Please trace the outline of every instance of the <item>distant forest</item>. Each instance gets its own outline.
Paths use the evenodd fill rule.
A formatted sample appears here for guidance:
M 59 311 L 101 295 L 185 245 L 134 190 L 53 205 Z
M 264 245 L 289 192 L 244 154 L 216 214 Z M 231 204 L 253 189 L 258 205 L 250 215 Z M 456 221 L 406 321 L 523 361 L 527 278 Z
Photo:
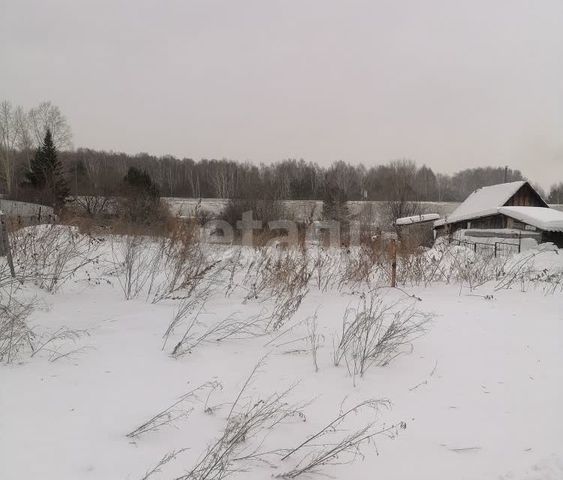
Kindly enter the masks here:
M 269 164 L 258 165 L 227 160 L 205 160 L 179 159 L 171 156 L 157 157 L 146 154 L 130 155 L 83 149 L 61 152 L 60 156 L 73 194 L 90 194 L 113 195 L 119 192 L 121 181 L 131 166 L 145 170 L 159 187 L 162 196 L 199 198 L 258 198 L 303 200 L 308 199 L 323 199 L 327 190 L 336 190 L 348 200 L 391 200 L 396 198 L 397 191 L 407 196 L 406 200 L 431 201 L 461 201 L 476 188 L 486 185 L 523 179 L 521 171 L 501 168 L 485 168 L 467 169 L 450 176 L 437 173 L 425 166 L 418 167 L 412 160 L 400 160 L 377 166 L 351 165 L 342 161 L 335 162 L 325 168 L 315 163 L 291 159 Z
M 58 108 L 47 101 L 27 112 L 20 107 L 14 107 L 8 102 L 0 102 L 0 193 L 8 198 L 25 200 L 29 189 L 25 188 L 25 180 L 47 129 L 52 133 L 59 161 L 71 195 L 118 196 L 123 188 L 123 180 L 131 166 L 146 172 L 157 186 L 161 196 L 198 198 L 281 199 L 295 200 L 324 199 L 329 194 L 344 200 L 462 201 L 476 188 L 493 184 L 524 179 L 521 171 L 502 167 L 490 167 L 466 169 L 451 175 L 439 173 L 424 165 L 418 166 L 413 160 L 395 160 L 379 165 L 353 165 L 339 160 L 326 167 L 300 159 L 287 159 L 271 164 L 255 164 L 227 160 L 178 158 L 168 155 L 159 157 L 143 153 L 134 155 L 81 148 L 72 151 L 70 126 Z M 552 203 L 563 203 L 563 181 L 552 187 L 550 192 L 539 191 Z
M 180 159 L 170 156 L 158 157 L 146 154 L 131 155 L 87 149 L 78 149 L 73 151 L 60 151 L 59 156 L 72 195 L 98 195 L 111 196 L 119 194 L 123 179 L 130 166 L 146 171 L 157 185 L 162 196 L 170 197 L 207 198 L 256 198 L 305 200 L 312 199 L 323 199 L 327 190 L 336 190 L 347 200 L 395 200 L 399 191 L 405 200 L 428 201 L 462 201 L 475 189 L 482 186 L 524 179 L 520 170 L 487 167 L 463 170 L 453 175 L 440 174 L 425 166 L 417 166 L 413 160 L 398 160 L 375 166 L 352 165 L 340 160 L 324 167 L 312 162 L 291 159 L 269 164 L 258 165 L 227 160 L 193 160 L 188 158 Z M 18 152 L 15 157 L 19 172 L 24 172 L 28 159 L 26 152 Z M 25 190 L 20 190 L 16 181 L 10 194 L 14 199 L 25 194 Z

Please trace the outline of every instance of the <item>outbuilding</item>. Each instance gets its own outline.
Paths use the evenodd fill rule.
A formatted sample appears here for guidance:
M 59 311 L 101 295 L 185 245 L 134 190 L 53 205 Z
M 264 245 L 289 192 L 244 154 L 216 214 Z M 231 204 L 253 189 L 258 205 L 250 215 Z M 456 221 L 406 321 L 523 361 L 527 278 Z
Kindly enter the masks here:
M 413 247 L 418 245 L 431 246 L 434 240 L 433 223 L 440 218 L 439 214 L 433 213 L 429 213 L 425 214 L 399 218 L 395 222 L 395 227 L 399 237 L 403 242 L 408 241 Z

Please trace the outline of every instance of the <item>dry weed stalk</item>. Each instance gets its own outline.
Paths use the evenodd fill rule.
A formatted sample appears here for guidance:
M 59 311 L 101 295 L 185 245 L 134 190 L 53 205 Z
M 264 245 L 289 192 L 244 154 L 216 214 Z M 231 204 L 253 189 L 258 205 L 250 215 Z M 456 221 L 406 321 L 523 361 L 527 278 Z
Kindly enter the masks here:
M 28 325 L 27 320 L 34 307 L 33 301 L 21 301 L 17 299 L 16 295 L 19 289 L 19 284 L 12 280 L 12 282 L 0 289 L 0 362 L 12 363 L 19 355 L 23 350 L 27 349 L 32 352 L 34 348 L 34 343 L 36 335 Z
M 178 421 L 189 416 L 194 409 L 191 405 L 187 406 L 188 402 L 200 400 L 198 395 L 206 392 L 205 408 L 207 408 L 207 402 L 211 394 L 218 389 L 222 389 L 222 385 L 218 382 L 208 382 L 180 396 L 178 400 L 165 409 L 159 412 L 148 420 L 126 435 L 129 438 L 138 438 L 146 433 L 159 430 L 162 426 L 172 426 Z
M 89 332 L 86 330 L 73 330 L 65 327 L 61 327 L 52 334 L 46 336 L 46 338 L 42 340 L 40 344 L 35 346 L 31 357 L 33 357 L 44 350 L 50 354 L 49 359 L 52 363 L 62 358 L 66 358 L 83 351 L 89 347 L 81 347 L 61 352 L 61 348 L 69 343 L 75 344 L 80 339 L 85 336 L 89 336 Z
M 264 451 L 263 446 L 265 438 L 272 429 L 292 418 L 297 418 L 301 421 L 305 420 L 301 405 L 289 404 L 287 400 L 292 388 L 280 393 L 275 393 L 260 399 L 245 399 L 246 391 L 263 362 L 257 364 L 239 392 L 231 408 L 226 421 L 226 425 L 222 435 L 210 445 L 189 472 L 174 480 L 221 480 L 234 473 L 243 471 L 246 465 L 250 463 L 269 463 L 266 458 L 281 454 L 281 450 Z
M 163 456 L 156 465 L 145 473 L 141 479 L 142 480 L 149 480 L 154 474 L 161 473 L 162 468 L 169 463 L 175 460 L 179 455 L 188 449 L 181 449 L 179 450 L 175 450 L 168 453 Z
M 396 436 L 400 430 L 407 428 L 404 422 L 389 426 L 379 426 L 373 421 L 347 435 L 340 436 L 347 418 L 352 414 L 356 414 L 365 409 L 372 409 L 376 416 L 382 408 L 390 408 L 390 402 L 386 400 L 379 400 L 372 399 L 361 402 L 344 411 L 342 407 L 338 415 L 331 421 L 296 447 L 288 451 L 280 460 L 285 461 L 296 454 L 301 456 L 294 467 L 276 478 L 289 479 L 296 478 L 306 474 L 322 474 L 321 469 L 332 465 L 339 465 L 353 462 L 358 456 L 362 456 L 361 447 L 370 442 L 377 436 Z
M 318 333 L 318 317 L 316 311 L 315 314 L 307 319 L 307 341 L 309 345 L 315 370 L 315 372 L 319 372 L 318 361 L 318 351 L 319 347 L 323 344 L 325 339 L 324 336 Z

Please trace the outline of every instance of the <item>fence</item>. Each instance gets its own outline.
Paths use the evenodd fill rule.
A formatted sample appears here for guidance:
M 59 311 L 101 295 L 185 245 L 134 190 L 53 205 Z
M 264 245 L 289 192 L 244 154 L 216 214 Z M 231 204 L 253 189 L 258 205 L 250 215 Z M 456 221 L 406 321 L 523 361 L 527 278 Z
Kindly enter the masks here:
M 0 199 L 0 210 L 7 216 L 11 217 L 18 216 L 23 217 L 53 215 L 54 213 L 53 208 L 48 206 L 33 203 L 10 200 Z
M 458 245 L 463 245 L 472 249 L 475 253 L 479 252 L 493 255 L 494 257 L 510 255 L 521 252 L 521 242 L 519 238 L 518 243 L 500 242 L 489 243 L 481 242 L 474 242 L 452 238 L 450 238 L 448 242 Z
M 53 208 L 48 206 L 32 203 L 0 199 L 0 211 L 4 216 L 4 220 L 10 229 L 26 227 L 27 226 L 54 222 L 56 219 Z

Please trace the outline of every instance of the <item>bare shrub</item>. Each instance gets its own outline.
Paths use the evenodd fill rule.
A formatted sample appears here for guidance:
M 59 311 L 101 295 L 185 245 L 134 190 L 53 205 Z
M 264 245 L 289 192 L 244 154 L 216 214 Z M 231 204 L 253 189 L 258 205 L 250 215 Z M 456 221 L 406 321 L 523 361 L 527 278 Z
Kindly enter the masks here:
M 174 298 L 180 296 L 190 296 L 203 282 L 208 277 L 211 282 L 214 274 L 219 273 L 220 261 L 213 259 L 206 255 L 199 241 L 197 229 L 191 224 L 183 224 L 174 230 L 169 239 L 162 240 L 161 245 L 158 267 L 155 272 L 161 272 L 161 277 L 157 278 L 153 275 L 147 296 L 152 298 L 152 303 L 156 303 L 164 299 Z
M 308 285 L 313 273 L 306 251 L 300 250 L 279 250 L 275 248 L 265 248 L 250 262 L 246 269 L 242 283 L 247 290 L 245 301 L 256 300 L 273 299 L 273 306 L 266 329 L 273 330 L 278 330 L 296 313 L 309 291 Z M 267 298 L 261 299 L 267 291 Z
M 419 250 L 413 253 L 407 253 L 398 257 L 398 283 L 417 285 L 423 284 L 427 286 L 435 282 L 458 283 L 462 289 L 466 285 L 471 291 L 480 286 L 503 275 L 504 269 L 508 259 L 499 257 L 495 258 L 491 255 L 486 255 L 481 252 L 477 253 L 463 246 L 451 245 L 443 241 L 437 241 L 433 248 L 429 250 Z
M 166 236 L 152 237 L 133 233 L 111 239 L 112 264 L 126 299 L 136 298 L 144 291 L 147 301 L 157 303 L 163 300 L 188 297 L 205 281 L 211 282 L 213 275 L 218 273 L 221 262 L 208 256 L 199 242 L 197 226 L 189 222 L 178 222 Z
M 264 222 L 265 226 L 271 221 L 275 221 L 284 218 L 288 218 L 282 203 L 268 196 L 264 198 L 231 199 L 223 210 L 218 216 L 218 218 L 227 222 L 230 226 L 235 226 L 237 222 L 242 220 L 243 213 L 250 211 L 253 213 L 253 217 L 258 220 Z
M 115 197 L 99 195 L 86 194 L 88 195 L 76 196 L 71 199 L 78 213 L 83 213 L 89 217 L 93 218 L 113 213 L 117 210 L 117 201 Z
M 18 278 L 22 280 L 32 280 L 35 284 L 51 293 L 55 293 L 64 283 L 70 279 L 80 270 L 88 265 L 99 262 L 97 250 L 101 240 L 92 236 L 80 234 L 76 228 L 62 225 L 51 224 L 20 229 L 12 233 L 11 239 L 14 261 Z
M 340 265 L 339 280 L 337 285 L 338 291 L 346 287 L 354 289 L 359 289 L 363 287 L 370 287 L 379 283 L 388 283 L 390 260 L 384 252 L 367 245 L 362 245 L 356 248 L 340 252 Z
M 402 301 L 385 304 L 381 298 L 375 294 L 364 295 L 356 308 L 348 308 L 343 319 L 342 330 L 336 341 L 334 353 L 334 363 L 336 367 L 345 359 L 350 374 L 363 376 L 366 371 L 373 365 L 382 366 L 388 365 L 394 358 L 412 349 L 412 341 L 424 333 L 426 324 L 431 317 L 414 309 L 412 305 L 401 307 Z

